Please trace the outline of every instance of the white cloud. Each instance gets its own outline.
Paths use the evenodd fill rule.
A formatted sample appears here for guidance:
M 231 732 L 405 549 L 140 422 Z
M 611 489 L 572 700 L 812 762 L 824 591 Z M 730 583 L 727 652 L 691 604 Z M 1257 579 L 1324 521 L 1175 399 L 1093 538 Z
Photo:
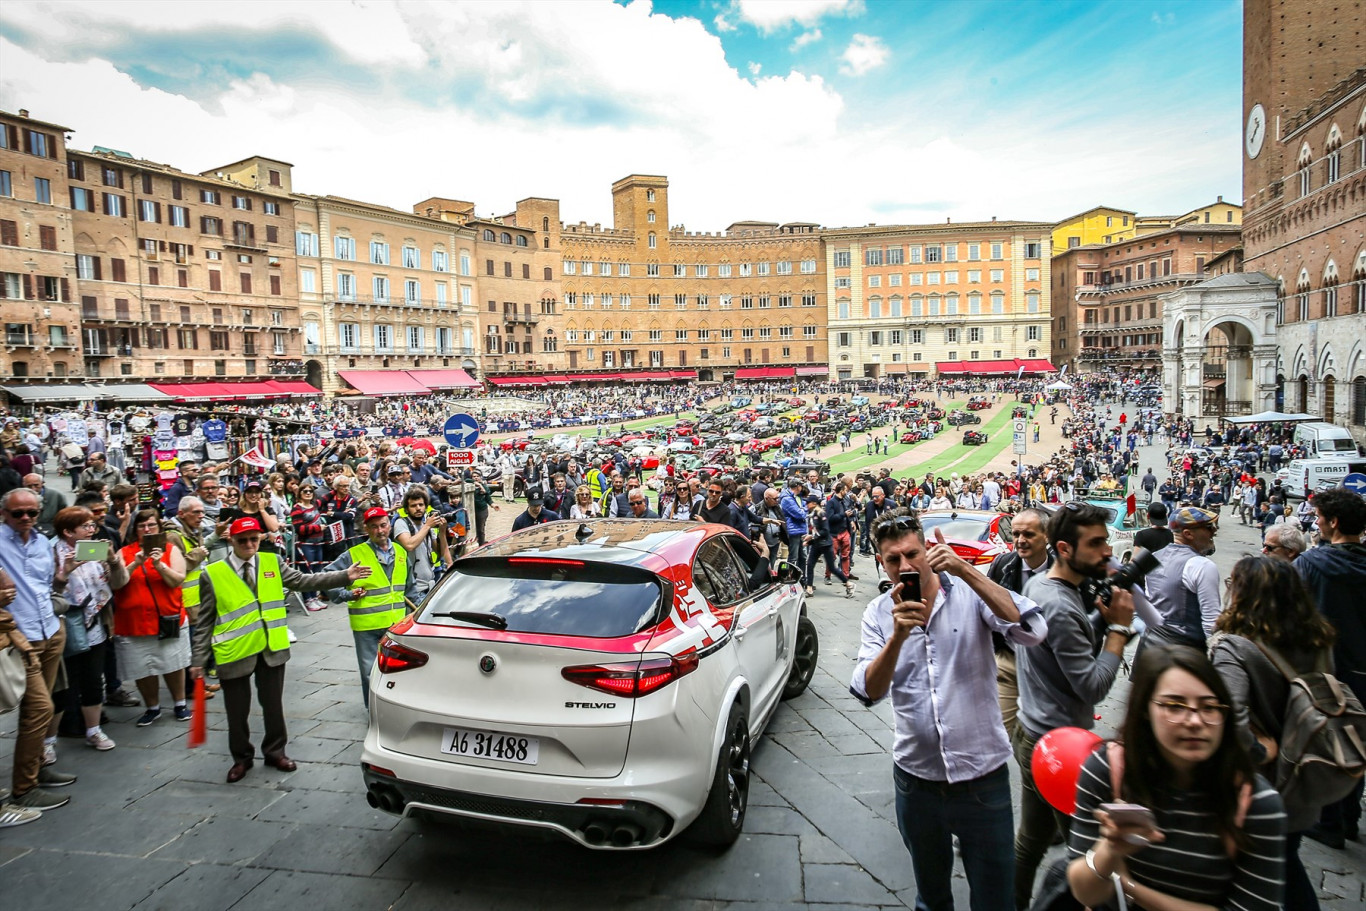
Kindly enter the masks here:
M 762 64 L 755 61 L 748 62 L 747 68 L 751 75 L 758 76 L 761 72 L 762 68 Z
M 822 34 L 820 28 L 816 28 L 798 35 L 789 48 L 790 52 L 796 53 L 808 45 L 821 40 Z
M 1176 17 L 1174 12 L 1168 12 L 1164 14 L 1157 12 L 1153 12 L 1150 18 L 1153 23 L 1158 26 L 1163 26 L 1175 24 Z
M 890 56 L 890 51 L 878 37 L 856 33 L 840 58 L 843 62 L 839 71 L 846 75 L 861 76 L 872 70 L 885 64 Z
M 736 26 L 731 23 L 723 14 L 718 14 L 713 21 L 718 33 L 728 33 L 736 30 Z
M 740 20 L 753 25 L 762 33 L 767 34 L 795 25 L 808 28 L 827 15 L 856 16 L 864 12 L 863 0 L 733 0 L 732 8 Z
M 1238 122 L 1218 123 L 1204 108 L 1173 116 L 1161 131 L 1140 120 L 1098 132 L 1089 120 L 1048 102 L 983 117 L 993 98 L 945 106 L 936 92 L 900 95 L 879 83 L 854 83 L 843 96 L 819 76 L 729 65 L 719 41 L 700 21 L 655 15 L 648 4 L 503 2 L 382 7 L 279 2 L 257 11 L 330 40 L 313 58 L 263 56 L 240 75 L 217 78 L 218 55 L 257 53 L 262 32 L 246 27 L 238 5 L 185 4 L 189 25 L 117 3 L 34 5 L 12 0 L 0 6 L 0 22 L 25 25 L 32 46 L 0 38 L 0 107 L 72 127 L 75 147 L 109 146 L 195 173 L 258 153 L 295 163 L 294 185 L 300 192 L 346 196 L 404 209 L 432 195 L 475 200 L 480 214 L 506 213 L 516 200 L 535 195 L 559 198 L 564 221 L 611 224 L 610 183 L 630 173 L 665 174 L 672 183 L 670 223 L 716 231 L 740 217 L 844 225 L 1002 219 L 1056 219 L 1103 201 L 1151 212 L 1183 210 L 1218 194 L 1239 192 Z M 153 55 L 146 47 L 196 48 L 184 59 Z M 171 73 L 159 83 L 175 91 L 145 85 L 144 72 Z M 110 59 L 136 61 L 122 71 Z

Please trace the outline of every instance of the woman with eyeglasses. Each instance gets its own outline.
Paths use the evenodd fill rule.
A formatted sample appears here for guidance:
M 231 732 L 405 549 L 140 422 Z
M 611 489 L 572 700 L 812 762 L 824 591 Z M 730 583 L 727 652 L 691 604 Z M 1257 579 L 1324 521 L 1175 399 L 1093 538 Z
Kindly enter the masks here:
M 1232 696 L 1234 733 L 1259 767 L 1272 774 L 1290 690 L 1286 677 L 1278 670 L 1272 655 L 1299 675 L 1322 667 L 1332 671 L 1335 629 L 1322 614 L 1299 573 L 1287 559 L 1247 556 L 1236 563 L 1228 579 L 1227 606 L 1218 619 L 1210 657 Z M 1305 831 L 1318 820 L 1321 807 L 1286 802 L 1287 832 L 1285 847 L 1287 908 L 1313 910 L 1319 907 L 1316 893 L 1297 851 Z
M 106 559 L 77 562 L 75 556 L 77 542 L 91 540 L 99 528 L 94 515 L 89 509 L 74 506 L 61 509 L 52 521 L 55 533 L 53 550 L 56 561 L 69 568 L 65 596 L 70 606 L 64 619 L 68 632 L 64 657 L 69 687 L 79 699 L 86 743 L 98 751 L 112 750 L 116 744 L 100 727 L 104 700 L 104 675 L 105 657 L 111 632 L 114 591 L 128 584 L 129 575 L 115 548 L 110 547 Z M 53 699 L 60 706 L 61 699 Z
M 147 709 L 136 724 L 144 727 L 153 724 L 161 715 L 158 676 L 163 678 L 173 697 L 175 720 L 187 721 L 193 716 L 185 701 L 185 670 L 191 662 L 187 612 L 184 607 L 181 589 L 186 573 L 185 559 L 179 548 L 165 539 L 160 543 L 147 537 L 162 534 L 163 528 L 155 509 L 142 509 L 133 517 L 135 540 L 123 548 L 120 555 L 130 577 L 129 584 L 115 592 L 114 628 L 116 653 L 121 679 L 134 679 Z
M 1152 911 L 1212 907 L 1259 911 L 1280 910 L 1284 892 L 1285 814 L 1280 796 L 1255 770 L 1252 760 L 1230 727 L 1232 698 L 1223 679 L 1203 652 L 1183 645 L 1152 645 L 1135 661 L 1121 741 L 1097 750 L 1082 765 L 1069 837 L 1067 879 L 1074 897 L 1086 907 L 1118 907 L 1117 891 L 1123 891 L 1126 904 Z M 1152 813 L 1148 820 L 1138 811 L 1113 816 L 1101 806 L 1114 803 L 1136 804 Z

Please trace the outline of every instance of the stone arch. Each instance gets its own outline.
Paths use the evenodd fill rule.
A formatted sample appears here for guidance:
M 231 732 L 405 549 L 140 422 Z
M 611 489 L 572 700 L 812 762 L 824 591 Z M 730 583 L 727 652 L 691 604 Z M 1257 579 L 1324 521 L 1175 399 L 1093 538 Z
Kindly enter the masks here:
M 1337 364 L 1336 359 L 1333 353 L 1331 343 L 1325 343 L 1322 347 L 1318 354 L 1318 360 L 1316 366 L 1316 376 L 1321 377 L 1336 376 L 1337 370 Z

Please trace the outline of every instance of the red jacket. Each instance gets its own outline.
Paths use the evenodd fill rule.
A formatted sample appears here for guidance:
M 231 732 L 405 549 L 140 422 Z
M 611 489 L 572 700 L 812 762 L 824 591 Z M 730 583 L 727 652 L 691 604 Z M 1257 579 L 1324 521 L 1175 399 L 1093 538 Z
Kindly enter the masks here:
M 114 634 L 120 636 L 155 636 L 158 632 L 158 614 L 179 615 L 182 625 L 186 618 L 180 587 L 169 588 L 156 570 L 151 567 L 147 559 L 139 557 L 129 568 L 130 582 L 114 593 Z M 142 553 L 140 544 L 130 544 L 122 549 L 121 554 L 125 564 Z M 170 546 L 162 556 L 162 562 L 170 565 Z

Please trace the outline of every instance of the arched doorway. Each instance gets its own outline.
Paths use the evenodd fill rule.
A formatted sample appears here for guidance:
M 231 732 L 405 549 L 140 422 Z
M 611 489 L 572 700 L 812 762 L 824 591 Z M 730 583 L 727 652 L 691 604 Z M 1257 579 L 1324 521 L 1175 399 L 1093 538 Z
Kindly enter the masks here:
M 1285 409 L 1285 375 L 1277 373 L 1275 381 L 1275 406 L 1273 410 L 1284 413 Z
M 1252 353 L 1254 342 L 1252 331 L 1244 324 L 1230 320 L 1214 323 L 1206 333 L 1201 369 L 1201 414 L 1207 416 L 1223 416 L 1253 413 L 1256 380 L 1254 376 Z
M 306 371 L 306 379 L 308 383 L 318 389 L 322 389 L 323 385 L 323 371 L 321 363 L 316 360 L 308 360 L 305 365 Z
M 1322 415 L 1325 422 L 1334 423 L 1335 403 L 1335 379 L 1331 376 L 1327 376 L 1322 380 L 1323 390 L 1322 400 L 1323 402 L 1323 410 Z
M 1309 398 L 1309 380 L 1307 376 L 1302 374 L 1297 381 L 1297 395 L 1296 410 L 1301 413 L 1307 413 Z

